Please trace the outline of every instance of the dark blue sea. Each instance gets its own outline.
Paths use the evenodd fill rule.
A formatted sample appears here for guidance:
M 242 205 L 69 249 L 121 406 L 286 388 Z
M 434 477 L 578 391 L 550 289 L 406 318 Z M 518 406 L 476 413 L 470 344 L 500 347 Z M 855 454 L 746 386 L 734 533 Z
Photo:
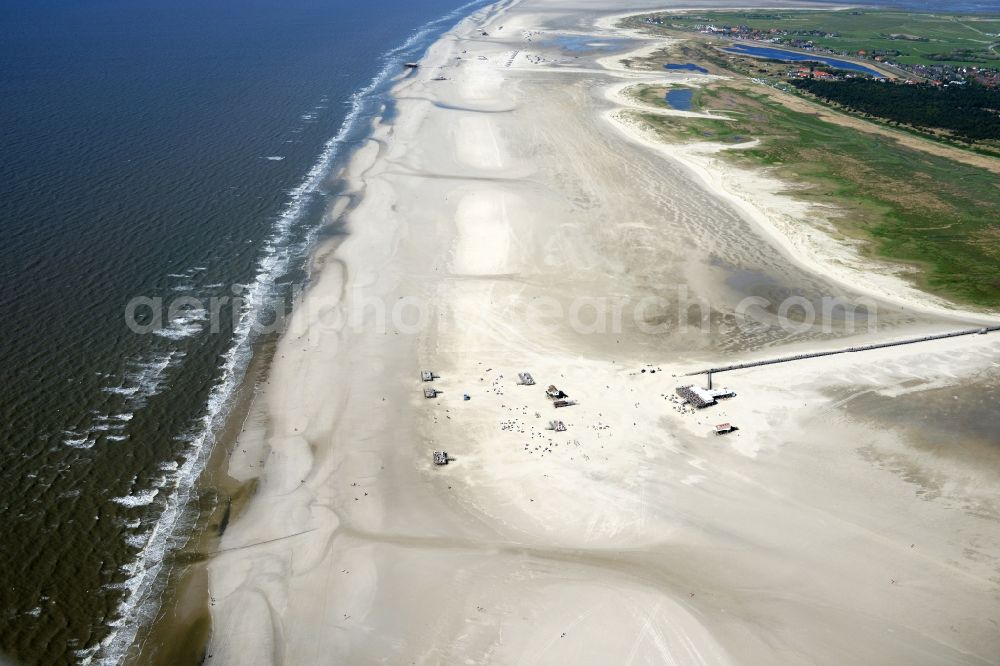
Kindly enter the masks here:
M 365 133 L 404 61 L 419 58 L 428 43 L 472 9 L 460 0 L 239 0 L 8 0 L 0 13 L 0 307 L 4 319 L 0 347 L 0 652 L 22 664 L 115 663 L 157 606 L 169 552 L 182 544 L 190 528 L 194 487 L 260 335 L 251 325 L 274 315 L 264 303 L 287 297 L 291 284 L 304 280 L 304 260 L 318 237 L 337 233 L 336 225 L 322 222 L 336 185 L 329 176 Z M 126 308 L 137 299 L 133 320 L 150 328 L 139 333 L 126 325 Z M 232 299 L 216 313 L 203 306 L 212 296 Z

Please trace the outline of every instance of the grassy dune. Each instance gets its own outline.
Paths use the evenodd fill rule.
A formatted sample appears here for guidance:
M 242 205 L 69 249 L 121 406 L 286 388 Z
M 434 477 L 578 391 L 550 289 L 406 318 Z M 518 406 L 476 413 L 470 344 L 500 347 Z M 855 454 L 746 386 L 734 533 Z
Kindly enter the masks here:
M 753 139 L 761 140 L 759 147 L 727 153 L 729 159 L 750 166 L 769 166 L 784 180 L 809 185 L 795 190 L 796 197 L 833 204 L 845 214 L 832 220 L 844 235 L 868 241 L 867 250 L 876 256 L 921 267 L 918 282 L 925 289 L 962 302 L 991 307 L 1000 307 L 1000 190 L 995 173 L 904 147 L 891 139 L 824 122 L 814 116 L 787 109 L 770 96 L 731 86 L 721 85 L 701 90 L 696 101 L 702 108 L 725 112 L 732 121 L 643 115 L 652 126 L 672 140 L 737 142 Z M 662 104 L 662 89 L 635 89 L 636 96 L 650 103 Z

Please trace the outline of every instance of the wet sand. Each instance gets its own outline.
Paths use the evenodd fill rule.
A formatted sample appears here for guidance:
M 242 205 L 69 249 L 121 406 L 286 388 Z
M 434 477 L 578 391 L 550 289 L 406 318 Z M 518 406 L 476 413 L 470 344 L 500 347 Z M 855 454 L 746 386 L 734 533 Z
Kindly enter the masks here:
M 904 414 L 941 403 L 937 390 L 994 386 L 999 378 L 1000 333 L 731 372 L 715 378 L 738 395 L 702 412 L 679 405 L 673 390 L 697 367 L 967 327 L 990 317 L 950 311 L 884 278 L 829 267 L 820 252 L 808 256 L 763 212 L 737 202 L 711 170 L 622 127 L 615 90 L 648 76 L 617 66 L 624 53 L 656 45 L 615 41 L 631 35 L 610 28 L 621 6 L 538 0 L 498 4 L 474 14 L 441 39 L 396 90 L 398 109 L 354 158 L 345 177 L 360 202 L 347 216 L 348 235 L 336 249 L 317 253 L 314 285 L 296 310 L 228 463 L 234 481 L 258 483 L 256 495 L 226 531 L 208 568 L 213 629 L 206 663 L 730 663 L 995 663 L 1000 653 L 1000 537 L 995 470 L 976 455 L 947 457 L 915 440 Z M 781 298 L 819 305 L 824 298 L 867 299 L 878 315 L 852 329 L 844 318 L 794 331 L 777 325 Z M 748 296 L 760 296 L 756 327 L 739 326 L 736 315 Z M 802 212 L 793 201 L 769 194 L 767 209 L 793 219 Z M 982 433 L 955 424 L 953 442 L 982 448 Z M 578 404 L 557 410 L 543 392 L 554 383 Z M 438 468 L 430 462 L 434 450 L 446 450 L 454 461 Z M 719 438 L 712 426 L 727 420 L 739 431 Z M 856 406 L 892 403 L 892 417 Z M 419 381 L 421 368 L 440 375 L 430 385 Z M 517 385 L 523 371 L 532 372 L 536 386 Z M 432 400 L 422 397 L 426 385 L 443 392 Z M 566 432 L 548 430 L 551 420 L 563 420 Z M 928 474 L 939 492 L 925 493 Z

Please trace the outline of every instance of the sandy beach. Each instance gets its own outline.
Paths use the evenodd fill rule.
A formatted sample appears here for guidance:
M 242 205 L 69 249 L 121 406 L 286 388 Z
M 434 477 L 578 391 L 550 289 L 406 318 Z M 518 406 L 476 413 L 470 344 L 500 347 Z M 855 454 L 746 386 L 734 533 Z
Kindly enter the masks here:
M 996 664 L 1000 658 L 1000 423 L 994 405 L 1000 394 L 1000 332 L 735 371 L 714 378 L 737 395 L 703 411 L 680 405 L 675 388 L 705 380 L 684 375 L 700 368 L 994 324 L 995 314 L 964 310 L 919 292 L 885 266 L 873 266 L 808 222 L 811 213 L 762 175 L 741 174 L 708 153 L 659 143 L 629 121 L 629 83 L 686 81 L 690 73 L 629 71 L 620 59 L 659 47 L 613 25 L 626 7 L 605 1 L 523 0 L 480 9 L 447 33 L 395 87 L 396 104 L 342 174 L 355 205 L 346 214 L 347 237 L 315 253 L 312 285 L 296 310 L 230 456 L 227 474 L 239 482 L 257 481 L 257 493 L 226 530 L 208 567 L 212 625 L 207 664 L 413 663 L 428 664 Z M 789 297 L 802 309 L 842 304 L 815 326 L 780 325 Z M 544 393 L 551 383 L 577 403 L 559 410 Z M 725 421 L 739 430 L 717 437 L 713 426 Z M 432 452 L 448 451 L 451 463 L 435 467 Z M 519 385 L 521 372 L 530 372 L 536 385 Z

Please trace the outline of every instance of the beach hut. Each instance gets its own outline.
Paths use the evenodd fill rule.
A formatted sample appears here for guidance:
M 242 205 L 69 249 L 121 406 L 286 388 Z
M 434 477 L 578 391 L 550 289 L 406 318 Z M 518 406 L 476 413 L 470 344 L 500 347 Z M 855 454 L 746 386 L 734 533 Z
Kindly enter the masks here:
M 687 403 L 696 408 L 701 409 L 716 404 L 717 400 L 735 396 L 735 392 L 725 388 L 717 389 L 705 389 L 694 385 L 680 386 L 676 389 L 676 393 Z

